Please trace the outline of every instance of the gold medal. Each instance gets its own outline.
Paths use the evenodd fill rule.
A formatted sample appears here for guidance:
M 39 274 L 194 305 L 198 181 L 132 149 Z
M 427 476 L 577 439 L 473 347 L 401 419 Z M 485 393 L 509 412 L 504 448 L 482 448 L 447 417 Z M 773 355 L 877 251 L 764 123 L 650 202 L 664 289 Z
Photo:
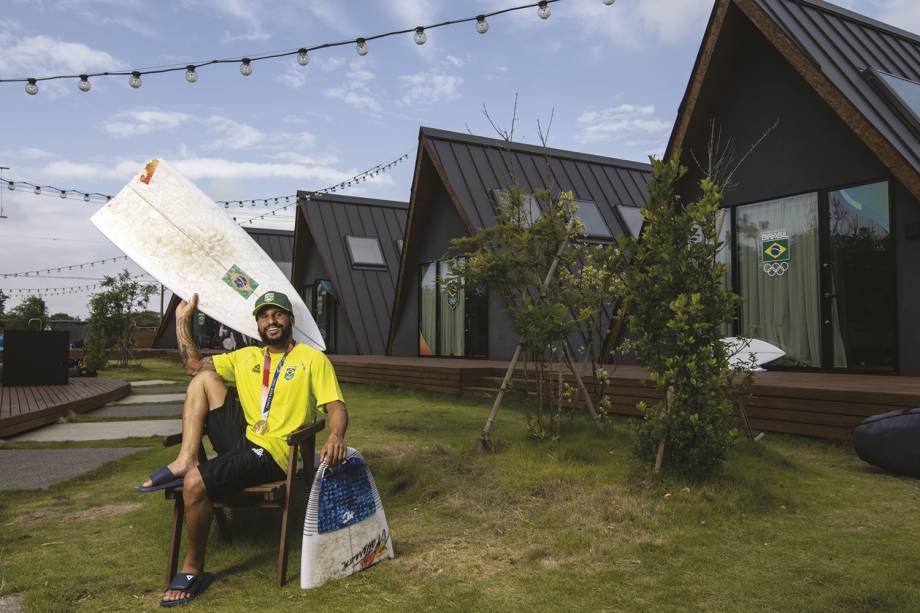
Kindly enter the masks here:
M 260 420 L 255 423 L 252 427 L 254 433 L 259 434 L 265 434 L 268 430 L 268 425 L 266 420 Z

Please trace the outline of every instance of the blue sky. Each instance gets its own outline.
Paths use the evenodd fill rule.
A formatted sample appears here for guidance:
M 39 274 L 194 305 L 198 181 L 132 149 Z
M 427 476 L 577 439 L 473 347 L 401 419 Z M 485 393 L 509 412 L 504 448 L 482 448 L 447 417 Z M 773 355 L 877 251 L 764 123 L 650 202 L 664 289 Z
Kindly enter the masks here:
M 713 3 L 709 0 L 619 0 L 609 8 L 599 0 L 564 0 L 551 5 L 552 16 L 543 22 L 533 8 L 492 18 L 484 36 L 469 23 L 430 31 L 426 45 L 417 46 L 410 35 L 369 42 L 369 55 L 359 58 L 352 45 L 314 52 L 306 68 L 287 58 L 254 63 L 252 76 L 242 77 L 235 63 L 201 68 L 197 84 L 186 83 L 183 72 L 145 76 L 140 89 L 129 88 L 126 77 L 96 78 L 89 93 L 79 92 L 75 81 L 41 82 L 38 96 L 27 96 L 21 84 L 0 84 L 0 165 L 11 167 L 4 177 L 114 195 L 152 157 L 166 158 L 215 199 L 253 199 L 324 187 L 407 152 L 411 158 L 390 172 L 346 191 L 355 195 L 408 200 L 419 125 L 495 136 L 482 111 L 484 104 L 498 124 L 508 128 L 515 93 L 519 96 L 515 141 L 537 142 L 537 119 L 545 123 L 553 111 L 550 146 L 637 160 L 663 151 Z M 0 78 L 139 68 L 242 56 L 356 38 L 525 4 L 519 0 L 438 1 L 434 0 L 250 0 L 5 0 L 0 15 Z M 70 265 L 120 254 L 88 221 L 99 204 L 3 190 L 4 219 L 0 219 L 0 273 Z M 909 0 L 848 0 L 847 7 L 912 31 L 920 31 L 920 3 Z M 33 278 L 0 279 L 1 288 L 64 287 L 92 280 Z M 86 315 L 87 294 L 45 297 L 50 310 Z M 60 275 L 97 277 L 123 269 L 122 262 Z M 293 228 L 291 216 L 264 225 Z

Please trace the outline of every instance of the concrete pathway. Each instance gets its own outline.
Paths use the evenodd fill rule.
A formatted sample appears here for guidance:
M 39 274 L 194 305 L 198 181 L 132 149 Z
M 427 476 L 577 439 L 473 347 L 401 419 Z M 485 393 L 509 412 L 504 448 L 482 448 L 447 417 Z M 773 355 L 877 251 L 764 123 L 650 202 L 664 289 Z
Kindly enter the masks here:
M 27 489 L 41 489 L 89 472 L 111 461 L 117 460 L 148 448 L 144 447 L 124 447 L 117 448 L 30 449 L 0 450 L 0 490 Z
M 112 405 L 146 404 L 157 403 L 170 403 L 183 402 L 185 398 L 185 392 L 180 393 L 160 394 L 138 394 L 132 393 L 122 399 L 109 404 Z
M 52 442 L 75 441 L 110 440 L 140 437 L 167 436 L 181 431 L 181 420 L 172 420 L 157 419 L 114 422 L 95 422 L 54 424 L 22 434 L 7 440 L 11 442 Z
M 102 417 L 117 417 L 152 418 L 121 421 L 79 422 L 53 424 L 0 441 L 0 489 L 34 489 L 43 488 L 82 475 L 108 462 L 114 461 L 150 447 L 109 448 L 105 447 L 48 449 L 3 449 L 3 442 L 35 442 L 39 443 L 81 441 L 99 441 L 167 436 L 181 432 L 181 419 L 162 419 L 162 417 L 181 417 L 185 386 L 176 389 L 142 386 L 142 390 L 137 390 L 122 400 L 92 412 L 90 415 Z M 156 393 L 160 389 L 167 389 L 172 393 Z
M 143 381 L 135 381 L 130 383 L 132 388 L 138 387 L 142 387 L 157 386 L 176 383 L 175 381 L 169 380 L 147 380 Z
M 187 389 L 187 385 L 163 385 L 163 386 L 140 388 L 136 388 L 132 387 L 131 393 L 139 395 L 160 394 L 172 394 L 185 393 Z
M 181 417 L 183 409 L 183 404 L 153 404 L 131 405 L 110 405 L 87 414 L 94 417 L 119 418 L 124 418 L 128 417 L 133 418 L 145 417 L 149 418 L 168 417 Z

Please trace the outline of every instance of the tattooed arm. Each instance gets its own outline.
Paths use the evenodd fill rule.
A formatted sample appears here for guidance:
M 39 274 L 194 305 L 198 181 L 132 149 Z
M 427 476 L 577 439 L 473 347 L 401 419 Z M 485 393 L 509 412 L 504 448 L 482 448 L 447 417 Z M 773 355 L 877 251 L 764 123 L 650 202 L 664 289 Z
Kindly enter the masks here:
M 176 309 L 176 325 L 177 341 L 180 358 L 187 373 L 193 375 L 204 370 L 215 371 L 211 356 L 203 358 L 193 338 L 191 330 L 191 321 L 196 311 L 198 300 L 197 294 L 193 294 L 191 302 L 181 301 Z

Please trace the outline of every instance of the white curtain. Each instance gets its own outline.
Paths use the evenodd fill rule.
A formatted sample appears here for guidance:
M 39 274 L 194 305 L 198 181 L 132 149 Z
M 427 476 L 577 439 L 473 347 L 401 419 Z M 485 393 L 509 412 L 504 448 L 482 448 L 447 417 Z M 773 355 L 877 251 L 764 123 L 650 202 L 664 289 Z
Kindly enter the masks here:
M 738 256 L 741 290 L 743 300 L 741 326 L 743 334 L 763 339 L 776 345 L 786 351 L 786 362 L 795 365 L 817 367 L 821 365 L 821 324 L 819 282 L 818 197 L 813 193 L 737 207 L 736 228 L 738 235 Z M 783 274 L 771 275 L 764 271 L 762 234 L 783 231 L 787 233 L 789 240 L 789 267 Z

